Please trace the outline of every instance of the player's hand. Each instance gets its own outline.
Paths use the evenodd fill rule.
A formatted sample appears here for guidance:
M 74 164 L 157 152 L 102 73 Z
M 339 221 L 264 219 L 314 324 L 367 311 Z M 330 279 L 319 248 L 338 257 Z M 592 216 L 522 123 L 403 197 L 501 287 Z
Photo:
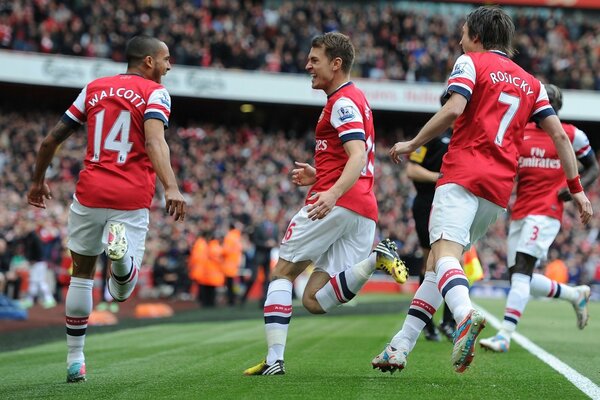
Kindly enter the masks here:
M 580 214 L 580 219 L 583 224 L 586 224 L 591 221 L 592 215 L 593 217 L 593 212 L 591 203 L 583 191 L 579 192 L 580 193 L 571 194 L 576 204 Z
M 39 208 L 46 208 L 45 199 L 51 199 L 52 195 L 48 185 L 45 182 L 40 185 L 35 183 L 31 188 L 27 196 L 28 204 L 32 205 Z
M 312 221 L 316 220 L 321 219 L 325 217 L 330 213 L 336 202 L 338 198 L 336 195 L 329 191 L 324 192 L 316 193 L 309 197 L 308 201 L 316 201 L 308 207 L 308 216 Z
M 177 188 L 171 189 L 165 189 L 165 197 L 166 211 L 169 215 L 174 216 L 174 221 L 184 221 L 186 210 L 186 204 L 183 196 Z
M 296 161 L 295 164 L 298 168 L 293 169 L 291 173 L 292 183 L 293 183 L 299 186 L 305 186 L 314 184 L 316 181 L 316 169 L 310 165 L 306 163 L 302 163 Z
M 403 155 L 412 153 L 416 148 L 412 142 L 413 141 L 406 141 L 402 142 L 398 142 L 390 149 L 389 154 L 393 162 L 397 164 L 401 163 L 402 159 L 401 158 Z
M 572 200 L 573 200 L 573 198 L 568 188 L 563 188 L 559 190 L 558 195 L 558 199 L 563 202 L 568 202 Z

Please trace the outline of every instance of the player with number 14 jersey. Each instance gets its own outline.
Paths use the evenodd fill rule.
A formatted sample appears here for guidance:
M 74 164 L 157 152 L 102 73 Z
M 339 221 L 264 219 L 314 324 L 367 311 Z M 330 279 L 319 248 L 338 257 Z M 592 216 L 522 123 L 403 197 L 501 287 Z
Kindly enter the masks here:
M 88 145 L 84 162 L 85 167 L 80 174 L 75 196 L 80 203 L 88 207 L 128 210 L 149 208 L 155 191 L 155 173 L 145 149 L 144 121 L 149 118 L 160 119 L 167 128 L 170 112 L 170 97 L 166 89 L 160 84 L 135 74 L 122 74 L 114 76 L 96 79 L 84 87 L 80 94 L 63 116 L 64 121 L 73 124 L 82 124 L 87 121 Z M 117 198 L 120 204 L 114 203 Z

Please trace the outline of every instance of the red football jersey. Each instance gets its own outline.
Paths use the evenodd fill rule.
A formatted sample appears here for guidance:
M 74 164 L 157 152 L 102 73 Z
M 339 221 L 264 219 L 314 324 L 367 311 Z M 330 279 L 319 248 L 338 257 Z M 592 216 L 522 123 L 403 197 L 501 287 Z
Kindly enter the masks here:
M 521 219 L 529 215 L 544 215 L 561 220 L 563 211 L 563 202 L 559 200 L 557 195 L 559 190 L 567 187 L 565 174 L 561 167 L 561 162 L 554 144 L 549 135 L 533 123 L 528 123 L 525 129 L 522 141 L 519 145 L 519 156 L 517 176 L 517 197 L 512 209 L 511 219 L 516 220 Z M 572 144 L 577 158 L 581 158 L 587 155 L 591 150 L 588 138 L 583 132 L 572 125 L 563 123 L 562 125 Z
M 336 205 L 346 208 L 375 221 L 379 218 L 376 199 L 373 192 L 374 180 L 374 167 L 375 135 L 371 109 L 362 91 L 357 88 L 352 82 L 348 82 L 329 95 L 327 102 L 319 118 L 316 129 L 315 166 L 317 173 L 317 180 L 307 195 L 306 204 L 310 204 L 308 199 L 313 193 L 326 191 L 334 185 L 341 175 L 347 161 L 348 157 L 343 147 L 344 143 L 351 140 L 363 140 L 365 144 L 365 150 L 367 154 L 367 162 L 357 182 L 343 195 L 337 200 Z
M 508 58 L 505 54 L 495 51 L 484 52 L 467 53 L 458 58 L 448 81 L 447 91 L 462 94 L 468 101 L 465 111 L 455 121 L 453 133 L 448 152 L 444 157 L 438 186 L 447 183 L 455 183 L 464 187 L 475 195 L 486 199 L 502 207 L 507 207 L 511 193 L 518 159 L 517 139 L 532 116 L 541 119 L 555 114 L 549 103 L 545 89 L 539 81 Z
M 155 191 L 155 172 L 145 149 L 144 120 L 149 119 L 160 119 L 167 128 L 170 112 L 170 97 L 167 91 L 162 85 L 137 75 L 122 74 L 95 80 L 86 85 L 62 118 L 67 122 L 82 124 L 87 121 L 88 144 L 83 169 L 80 173 L 76 188 L 76 196 L 79 202 L 87 207 L 126 210 L 149 208 Z

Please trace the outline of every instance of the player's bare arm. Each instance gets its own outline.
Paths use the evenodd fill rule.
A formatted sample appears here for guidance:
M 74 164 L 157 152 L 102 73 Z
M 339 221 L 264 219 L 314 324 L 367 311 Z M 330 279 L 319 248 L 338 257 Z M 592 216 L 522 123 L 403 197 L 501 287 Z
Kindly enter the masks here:
M 170 161 L 170 151 L 165 139 L 163 122 L 157 119 L 150 119 L 145 121 L 144 126 L 146 138 L 146 150 L 155 171 L 165 190 L 165 207 L 166 211 L 169 215 L 174 216 L 175 221 L 184 221 L 186 204 L 182 194 L 180 193 Z
M 397 164 L 401 162 L 402 155 L 409 154 L 427 143 L 435 137 L 440 135 L 453 124 L 456 119 L 462 114 L 467 104 L 467 99 L 463 96 L 457 93 L 454 92 L 443 107 L 428 121 L 414 138 L 408 141 L 398 142 L 390 149 L 389 153 L 393 162 Z
M 336 182 L 331 188 L 324 192 L 316 193 L 310 198 L 317 201 L 309 208 L 309 217 L 313 220 L 321 219 L 327 215 L 335 205 L 338 199 L 354 185 L 360 176 L 361 171 L 365 167 L 367 159 L 365 148 L 365 142 L 361 140 L 352 140 L 344 143 L 344 148 L 349 158 L 345 165 L 344 169 Z
M 570 141 L 561 124 L 559 119 L 555 114 L 543 119 L 540 123 L 540 127 L 549 134 L 553 141 L 557 150 L 564 171 L 568 181 L 578 178 L 578 170 L 576 158 Z M 580 212 L 580 219 L 582 223 L 587 224 L 591 219 L 593 212 L 591 204 L 583 190 L 574 193 L 571 189 L 571 194 Z
M 46 208 L 45 200 L 52 197 L 49 187 L 45 182 L 45 173 L 59 145 L 67 139 L 73 132 L 73 127 L 60 120 L 43 140 L 37 155 L 34 172 L 32 178 L 32 185 L 28 194 L 28 204 L 41 208 Z
M 600 168 L 594 152 L 591 151 L 583 157 L 579 158 L 578 160 L 583 166 L 583 170 L 581 174 L 581 183 L 584 189 L 588 189 L 597 179 L 600 174 Z M 564 202 L 573 200 L 568 188 L 565 187 L 559 191 L 558 196 L 560 200 Z
M 292 183 L 293 183 L 299 186 L 306 186 L 314 184 L 316 181 L 316 169 L 307 163 L 303 163 L 296 161 L 295 164 L 297 168 L 293 169 L 291 175 Z
M 440 173 L 439 172 L 431 171 L 425 168 L 421 165 L 413 162 L 409 162 L 406 166 L 407 177 L 413 181 L 418 182 L 424 182 L 435 183 L 439 177 Z

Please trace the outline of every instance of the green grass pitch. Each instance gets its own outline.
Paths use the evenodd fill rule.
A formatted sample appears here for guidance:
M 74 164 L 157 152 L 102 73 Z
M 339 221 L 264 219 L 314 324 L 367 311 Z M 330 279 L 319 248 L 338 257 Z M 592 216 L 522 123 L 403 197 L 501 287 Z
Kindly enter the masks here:
M 0 399 L 391 399 L 583 399 L 588 397 L 562 376 L 514 342 L 509 354 L 495 354 L 478 349 L 471 369 L 463 374 L 455 374 L 450 363 L 451 343 L 430 343 L 421 338 L 409 357 L 406 370 L 392 375 L 371 369 L 370 361 L 401 326 L 405 311 L 376 313 L 378 306 L 398 302 L 406 304 L 407 298 L 395 296 L 384 303 L 378 298 L 375 303 L 363 298 L 350 314 L 341 312 L 326 316 L 306 316 L 296 304 L 286 350 L 286 376 L 248 377 L 242 375 L 243 369 L 256 363 L 264 356 L 266 347 L 261 313 L 255 309 L 251 319 L 216 322 L 195 322 L 189 317 L 186 322 L 165 321 L 146 326 L 135 326 L 115 331 L 106 331 L 93 327 L 89 328 L 86 344 L 87 383 L 65 384 L 65 344 L 63 338 L 13 351 L 0 352 Z M 529 304 L 518 331 L 600 386 L 600 316 L 600 304 L 591 304 L 592 320 L 584 331 L 577 330 L 573 311 L 568 303 L 534 300 Z M 501 320 L 504 300 L 474 300 Z M 494 334 L 496 330 L 489 325 L 482 333 L 482 338 Z

